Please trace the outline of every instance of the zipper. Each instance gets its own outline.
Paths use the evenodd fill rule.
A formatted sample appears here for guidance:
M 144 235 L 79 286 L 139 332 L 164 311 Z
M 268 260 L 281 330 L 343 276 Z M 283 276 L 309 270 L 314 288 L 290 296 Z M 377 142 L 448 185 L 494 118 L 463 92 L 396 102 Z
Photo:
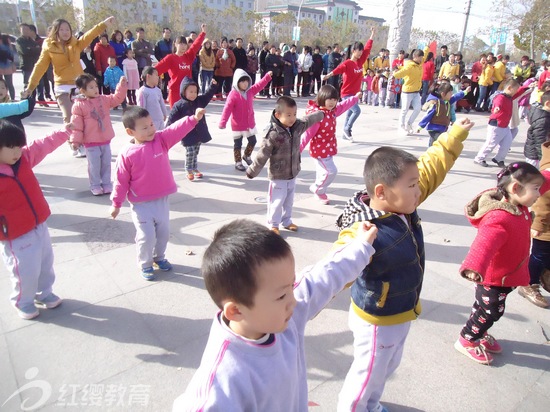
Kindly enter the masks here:
M 408 223 L 407 228 L 409 232 L 411 235 L 415 248 L 419 268 L 423 274 L 423 269 L 420 263 L 420 257 L 418 251 L 418 244 L 411 228 L 412 222 L 410 218 L 410 215 L 407 215 L 407 219 Z M 416 310 L 419 300 L 419 295 L 417 291 L 415 290 L 416 299 L 415 300 L 415 304 L 413 310 L 417 318 L 420 315 Z

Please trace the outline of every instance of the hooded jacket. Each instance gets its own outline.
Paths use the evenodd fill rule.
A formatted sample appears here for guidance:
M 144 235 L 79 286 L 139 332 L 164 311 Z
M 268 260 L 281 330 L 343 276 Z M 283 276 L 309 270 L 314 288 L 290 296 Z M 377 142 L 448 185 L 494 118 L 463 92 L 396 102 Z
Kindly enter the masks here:
M 250 77 L 243 69 L 237 69 L 233 77 L 232 89 L 227 98 L 221 117 L 219 124 L 221 128 L 225 128 L 230 116 L 231 116 L 231 127 L 233 131 L 245 131 L 254 129 L 256 125 L 255 121 L 253 104 L 254 96 L 266 86 L 272 78 L 267 72 L 260 81 L 253 85 Z M 246 91 L 241 91 L 238 87 L 238 82 L 244 78 L 248 79 L 249 85 Z
M 543 109 L 543 108 L 539 103 L 532 106 L 529 115 L 529 120 L 530 126 L 527 132 L 527 136 L 524 148 L 524 154 L 526 158 L 534 160 L 540 160 L 542 157 L 542 144 L 550 140 L 550 112 Z
M 197 108 L 204 108 L 208 105 L 218 88 L 217 84 L 211 84 L 204 94 L 198 96 L 193 102 L 185 98 L 185 92 L 188 87 L 194 85 L 199 90 L 199 85 L 187 76 L 181 83 L 181 99 L 173 106 L 166 123 L 167 127 L 186 116 L 193 116 Z M 183 146 L 193 146 L 199 143 L 206 143 L 212 139 L 206 122 L 206 116 L 203 117 L 192 130 L 190 130 L 182 141 Z
M 428 96 L 426 104 L 430 107 L 427 113 L 417 126 L 425 128 L 429 131 L 444 132 L 447 130 L 450 123 L 451 115 L 450 109 L 452 104 L 453 104 L 464 97 L 465 93 L 461 91 L 453 95 L 449 101 L 443 101 L 438 95 L 432 94 Z
M 542 155 L 540 163 L 540 169 L 545 177 L 546 178 L 546 182 L 540 190 L 541 195 L 532 207 L 535 217 L 531 228 L 538 231 L 542 234 L 535 238 L 542 241 L 550 242 L 550 172 L 550 165 L 550 141 L 542 144 L 541 149 Z

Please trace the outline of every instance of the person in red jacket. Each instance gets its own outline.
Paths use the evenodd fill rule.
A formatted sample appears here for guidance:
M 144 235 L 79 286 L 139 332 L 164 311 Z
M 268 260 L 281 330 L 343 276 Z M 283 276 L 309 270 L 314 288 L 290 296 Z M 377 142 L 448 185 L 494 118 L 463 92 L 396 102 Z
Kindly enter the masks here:
M 201 47 L 206 35 L 206 24 L 201 24 L 201 32 L 189 47 L 185 37 L 180 36 L 174 41 L 175 53 L 167 55 L 158 63 L 154 67 L 158 72 L 159 76 L 167 72 L 170 76 L 168 97 L 170 108 L 181 98 L 180 93 L 180 87 L 182 80 L 186 77 L 192 78 L 192 65 L 195 58 Z
M 433 52 L 428 52 L 426 59 L 422 68 L 423 71 L 422 76 L 422 94 L 421 103 L 423 106 L 426 101 L 429 94 L 429 88 L 433 82 L 435 70 L 435 65 L 433 59 Z
M 111 57 L 116 57 L 116 53 L 113 47 L 109 44 L 109 40 L 108 35 L 104 33 L 100 37 L 100 41 L 96 43 L 93 50 L 94 52 L 94 57 L 97 75 L 99 76 L 99 87 L 100 93 L 106 95 L 110 94 L 109 87 L 104 84 L 104 74 L 105 70 L 109 67 L 108 58 Z
M 0 248 L 5 265 L 9 271 L 12 285 L 11 302 L 22 319 L 33 319 L 39 315 L 38 307 L 49 309 L 57 307 L 63 301 L 51 290 L 56 277 L 53 268 L 53 251 L 46 221 L 50 214 L 50 209 L 32 169 L 47 155 L 66 142 L 70 136 L 67 130 L 72 126 L 68 123 L 65 129 L 55 132 L 41 139 L 36 139 L 27 146 L 25 131 L 7 120 L 0 120 L 0 199 Z
M 360 42 L 356 42 L 352 45 L 348 46 L 347 59 L 326 75 L 323 79 L 324 81 L 333 76 L 342 74 L 342 82 L 341 93 L 342 99 L 347 99 L 351 98 L 361 91 L 361 86 L 363 75 L 363 65 L 368 58 L 372 47 L 375 30 L 371 27 L 371 35 L 365 46 Z M 354 123 L 360 115 L 361 111 L 359 104 L 357 103 L 348 110 L 345 121 L 343 138 L 353 142 L 352 129 Z
M 466 214 L 473 226 L 477 227 L 478 233 L 460 269 L 460 275 L 476 283 L 475 300 L 470 316 L 454 346 L 461 353 L 480 364 L 489 364 L 493 358 L 491 353 L 500 353 L 502 349 L 499 343 L 487 332 L 504 314 L 506 297 L 515 287 L 528 285 L 530 277 L 528 268 L 531 241 L 530 232 L 533 219 L 529 209 L 544 191 L 548 190 L 549 183 L 537 168 L 525 162 L 516 162 L 502 169 L 497 176 L 497 187 L 483 192 L 466 205 Z

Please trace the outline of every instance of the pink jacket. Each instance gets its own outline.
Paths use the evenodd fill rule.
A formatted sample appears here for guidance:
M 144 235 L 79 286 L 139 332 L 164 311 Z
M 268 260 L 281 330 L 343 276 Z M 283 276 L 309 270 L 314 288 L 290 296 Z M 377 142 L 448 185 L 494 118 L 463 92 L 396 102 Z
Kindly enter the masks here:
M 237 85 L 239 80 L 243 77 L 248 77 L 251 85 L 251 78 L 241 69 L 237 69 L 233 77 L 233 88 L 229 94 L 221 116 L 219 124 L 220 128 L 225 128 L 230 115 L 232 116 L 231 123 L 231 127 L 233 131 L 244 131 L 252 129 L 256 126 L 255 121 L 253 105 L 254 96 L 266 86 L 272 78 L 268 73 L 257 83 L 248 88 L 245 92 L 240 92 Z M 246 93 L 246 98 L 242 95 Z
M 174 193 L 177 189 L 170 164 L 168 154 L 169 149 L 176 144 L 192 130 L 198 124 L 194 116 L 187 116 L 161 131 L 155 133 L 153 140 L 141 144 L 133 142 L 120 153 L 116 162 L 116 178 L 113 192 L 111 196 L 112 205 L 119 209 L 127 196 L 130 203 L 144 202 L 158 199 Z
M 85 98 L 75 101 L 72 110 L 71 122 L 73 125 L 72 135 L 70 141 L 75 143 L 82 144 L 87 147 L 96 146 L 107 144 L 114 138 L 115 134 L 112 125 L 110 115 L 110 108 L 120 105 L 125 99 L 127 90 L 127 86 L 118 84 L 114 95 L 102 95 L 95 98 Z

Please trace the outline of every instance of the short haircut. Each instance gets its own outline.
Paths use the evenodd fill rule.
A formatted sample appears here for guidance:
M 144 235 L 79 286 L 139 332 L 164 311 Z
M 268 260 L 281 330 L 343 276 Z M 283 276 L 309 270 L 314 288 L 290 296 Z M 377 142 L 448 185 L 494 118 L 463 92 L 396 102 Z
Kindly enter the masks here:
M 506 55 L 503 56 L 503 60 L 510 60 L 510 56 L 506 54 Z
M 292 98 L 289 96 L 282 96 L 277 99 L 275 109 L 275 113 L 282 113 L 282 111 L 286 108 L 292 108 L 297 107 L 296 101 Z
M 9 148 L 20 147 L 26 146 L 26 138 L 25 131 L 21 128 L 9 121 L 4 119 L 0 119 L 0 149 L 5 147 Z
M 116 56 L 115 56 L 108 56 L 108 60 L 115 60 L 116 62 L 117 58 Z
M 550 91 L 550 80 L 546 80 L 542 85 L 540 89 L 540 91 L 543 91 L 543 93 L 547 91 Z
M 453 91 L 453 88 L 451 84 L 446 82 L 439 84 L 437 91 L 438 90 L 439 96 L 443 96 L 443 95 Z
M 76 78 L 75 83 L 78 89 L 86 89 L 88 85 L 92 82 L 96 82 L 97 84 L 97 80 L 93 75 L 85 73 L 85 74 L 80 75 Z
M 33 31 L 36 35 L 37 32 L 37 29 L 35 25 L 33 24 L 29 24 L 28 26 L 32 32 Z
M 446 45 L 442 45 L 440 49 L 443 49 L 448 50 L 448 46 Z
M 508 79 L 502 82 L 502 89 L 504 89 L 508 87 L 517 88 L 521 87 L 520 86 L 520 84 L 514 79 Z
M 483 58 L 487 58 L 487 54 L 483 53 L 479 55 L 480 59 Z
M 334 43 L 332 47 L 335 48 L 339 46 L 339 44 L 338 43 Z
M 267 41 L 263 41 L 262 44 L 264 46 L 269 44 L 269 42 Z
M 28 27 L 30 26 L 26 23 L 20 23 L 18 27 L 20 28 L 25 27 L 29 28 Z
M 234 40 L 236 41 L 240 41 L 239 40 L 243 41 L 244 40 L 240 37 L 238 37 Z
M 105 39 L 109 40 L 109 36 L 105 33 L 104 33 L 100 35 L 100 39 L 103 38 L 107 38 Z
M 404 56 L 405 52 L 404 50 L 400 50 L 398 54 L 403 54 Z
M 152 75 L 157 71 L 154 67 L 150 66 L 145 66 L 142 71 L 141 77 L 144 82 L 146 81 L 147 75 Z
M 136 30 L 136 32 L 144 32 L 145 31 L 144 28 L 140 27 L 139 26 Z
M 415 156 L 403 150 L 386 146 L 382 146 L 370 154 L 365 163 L 363 175 L 367 192 L 371 197 L 374 196 L 374 190 L 376 185 L 381 184 L 391 187 L 400 179 L 409 165 L 416 165 L 418 160 Z
M 162 30 L 163 33 L 167 32 L 165 31 L 170 31 L 171 33 L 171 29 L 167 27 L 164 27 Z
M 290 246 L 283 238 L 264 226 L 246 219 L 239 219 L 223 226 L 215 232 L 213 240 L 204 253 L 201 269 L 206 288 L 212 299 L 219 308 L 223 308 L 224 301 L 231 300 L 250 308 L 254 307 L 254 300 L 258 287 L 258 280 L 256 272 L 260 266 L 266 262 L 287 258 L 293 256 Z
M 149 112 L 145 109 L 139 106 L 129 106 L 124 113 L 122 117 L 123 126 L 128 129 L 135 130 L 135 127 L 137 120 L 150 116 Z
M 452 56 L 456 57 L 456 54 L 454 53 L 450 53 L 449 57 Z
M 424 52 L 422 50 L 418 49 L 413 52 L 413 58 L 416 57 L 422 57 L 424 56 Z
M 548 102 L 550 102 L 550 91 L 546 91 L 542 94 L 541 99 L 541 105 L 543 106 Z
M 316 102 L 319 107 L 324 107 L 326 103 L 326 100 L 333 99 L 339 100 L 339 92 L 334 86 L 327 84 L 321 87 L 318 92 L 316 98 Z

